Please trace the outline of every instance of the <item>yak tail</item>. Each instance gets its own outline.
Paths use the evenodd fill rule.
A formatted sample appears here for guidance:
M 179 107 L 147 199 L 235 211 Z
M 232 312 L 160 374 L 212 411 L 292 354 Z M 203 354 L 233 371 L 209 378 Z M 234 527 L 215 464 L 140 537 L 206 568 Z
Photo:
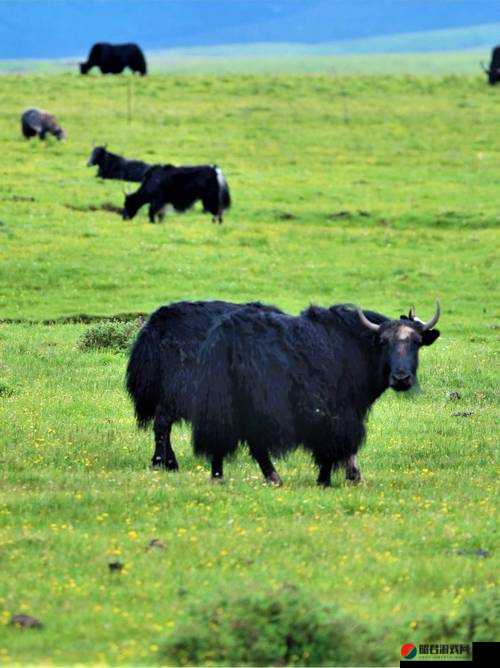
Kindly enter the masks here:
M 217 165 L 213 165 L 216 173 L 219 191 L 219 207 L 221 211 L 224 210 L 229 209 L 231 205 L 231 199 L 228 184 L 222 171 Z
M 203 455 L 210 459 L 213 455 L 220 455 L 225 456 L 234 452 L 238 444 L 238 435 L 236 431 L 236 420 L 231 373 L 231 353 L 230 344 L 227 339 L 227 331 L 223 324 L 209 334 L 200 352 L 198 379 L 194 414 L 192 422 L 193 427 L 192 432 L 193 448 L 196 455 Z
M 126 388 L 134 404 L 138 428 L 145 430 L 154 417 L 161 397 L 160 338 L 158 332 L 148 323 L 140 331 L 131 351 L 126 373 Z

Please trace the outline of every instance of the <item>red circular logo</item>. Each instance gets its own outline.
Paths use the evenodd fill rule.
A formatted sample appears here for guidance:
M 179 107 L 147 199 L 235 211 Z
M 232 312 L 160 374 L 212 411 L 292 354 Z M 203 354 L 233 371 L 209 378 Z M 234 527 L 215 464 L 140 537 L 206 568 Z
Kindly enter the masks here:
M 401 656 L 406 659 L 414 659 L 417 654 L 417 649 L 415 645 L 411 643 L 406 643 L 408 644 L 403 644 L 401 648 Z

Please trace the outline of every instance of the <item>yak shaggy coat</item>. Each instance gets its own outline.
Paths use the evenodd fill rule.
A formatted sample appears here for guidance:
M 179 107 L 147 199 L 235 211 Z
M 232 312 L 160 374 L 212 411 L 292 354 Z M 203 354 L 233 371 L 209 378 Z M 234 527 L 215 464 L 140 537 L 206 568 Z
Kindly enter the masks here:
M 189 421 L 192 417 L 199 350 L 211 327 L 223 316 L 232 313 L 245 306 L 253 309 L 280 312 L 277 308 L 258 303 L 250 304 L 236 304 L 222 301 L 198 302 L 180 302 L 161 307 L 152 314 L 139 333 L 131 352 L 126 373 L 127 390 L 134 404 L 138 427 L 144 429 L 154 420 L 155 450 L 152 460 L 152 466 L 176 470 L 178 465 L 170 440 L 172 424 L 182 420 Z

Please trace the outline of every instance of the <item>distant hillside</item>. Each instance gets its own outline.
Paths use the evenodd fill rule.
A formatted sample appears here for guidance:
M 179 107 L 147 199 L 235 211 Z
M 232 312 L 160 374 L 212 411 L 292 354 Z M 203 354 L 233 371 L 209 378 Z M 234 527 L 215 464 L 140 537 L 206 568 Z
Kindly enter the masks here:
M 5 0 L 0 3 L 0 59 L 38 58 L 43 59 L 59 58 L 86 53 L 90 44 L 96 41 L 138 41 L 146 50 L 232 44 L 246 44 L 255 42 L 316 44 L 345 42 L 343 52 L 350 48 L 359 53 L 366 49 L 362 44 L 377 46 L 375 39 L 402 34 L 454 30 L 454 39 L 441 44 L 436 40 L 416 40 L 414 48 L 409 48 L 407 39 L 392 41 L 390 51 L 463 49 L 484 46 L 486 39 L 500 43 L 500 33 L 485 33 L 480 25 L 498 22 L 500 13 L 498 0 L 195 0 L 16 0 Z

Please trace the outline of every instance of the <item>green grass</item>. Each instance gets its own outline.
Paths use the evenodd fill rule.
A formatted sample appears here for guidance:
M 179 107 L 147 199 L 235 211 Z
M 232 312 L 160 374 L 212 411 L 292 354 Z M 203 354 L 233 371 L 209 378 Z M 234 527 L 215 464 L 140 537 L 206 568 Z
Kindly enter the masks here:
M 126 79 L 66 76 L 7 76 L 1 78 L 3 101 L 0 117 L 3 169 L 0 191 L 0 504 L 0 663 L 180 664 L 194 654 L 202 664 L 230 662 L 237 625 L 247 610 L 249 623 L 268 601 L 290 599 L 310 619 L 334 619 L 338 657 L 348 650 L 352 664 L 370 660 L 394 666 L 403 642 L 470 640 L 469 610 L 482 619 L 493 606 L 498 566 L 496 528 L 495 346 L 497 339 L 495 254 L 500 200 L 496 114 L 499 93 L 479 77 L 179 76 L 155 75 L 133 83 L 133 121 L 126 123 Z M 81 314 L 107 317 L 145 312 L 180 298 L 262 299 L 295 313 L 308 304 L 350 301 L 396 316 L 415 304 L 421 317 L 430 317 L 437 295 L 443 304 L 440 340 L 421 354 L 421 393 L 410 397 L 387 393 L 374 408 L 360 460 L 366 483 L 352 488 L 338 475 L 331 491 L 315 488 L 313 464 L 300 452 L 277 464 L 286 486 L 275 490 L 262 485 L 257 468 L 244 453 L 226 467 L 227 484 L 212 486 L 205 463 L 192 458 L 187 427 L 177 429 L 173 438 L 182 469 L 177 476 L 148 470 L 152 436 L 136 432 L 130 405 L 122 389 L 126 355 L 117 348 L 81 344 L 96 339 L 85 324 L 37 324 Z M 235 203 L 223 226 L 213 226 L 199 209 L 150 226 L 144 211 L 132 222 L 99 208 L 105 204 L 122 205 L 122 183 L 98 181 L 85 165 L 93 140 L 129 157 L 181 163 L 218 162 L 226 172 Z M 19 133 L 19 113 L 30 104 L 53 110 L 69 135 L 65 143 L 24 142 Z M 22 630 L 7 625 L 11 615 L 22 611 L 43 620 L 44 630 Z M 276 644 L 269 640 L 263 656 L 276 652 L 291 621 L 280 611 L 274 617 Z M 195 647 L 189 633 L 205 618 L 216 626 Z M 493 639 L 492 625 L 478 623 L 475 638 Z M 307 642 L 289 663 L 308 663 Z M 118 559 L 125 565 L 121 573 L 109 573 L 108 562 Z M 353 648 L 346 629 L 365 641 Z M 157 537 L 165 548 L 145 549 Z

